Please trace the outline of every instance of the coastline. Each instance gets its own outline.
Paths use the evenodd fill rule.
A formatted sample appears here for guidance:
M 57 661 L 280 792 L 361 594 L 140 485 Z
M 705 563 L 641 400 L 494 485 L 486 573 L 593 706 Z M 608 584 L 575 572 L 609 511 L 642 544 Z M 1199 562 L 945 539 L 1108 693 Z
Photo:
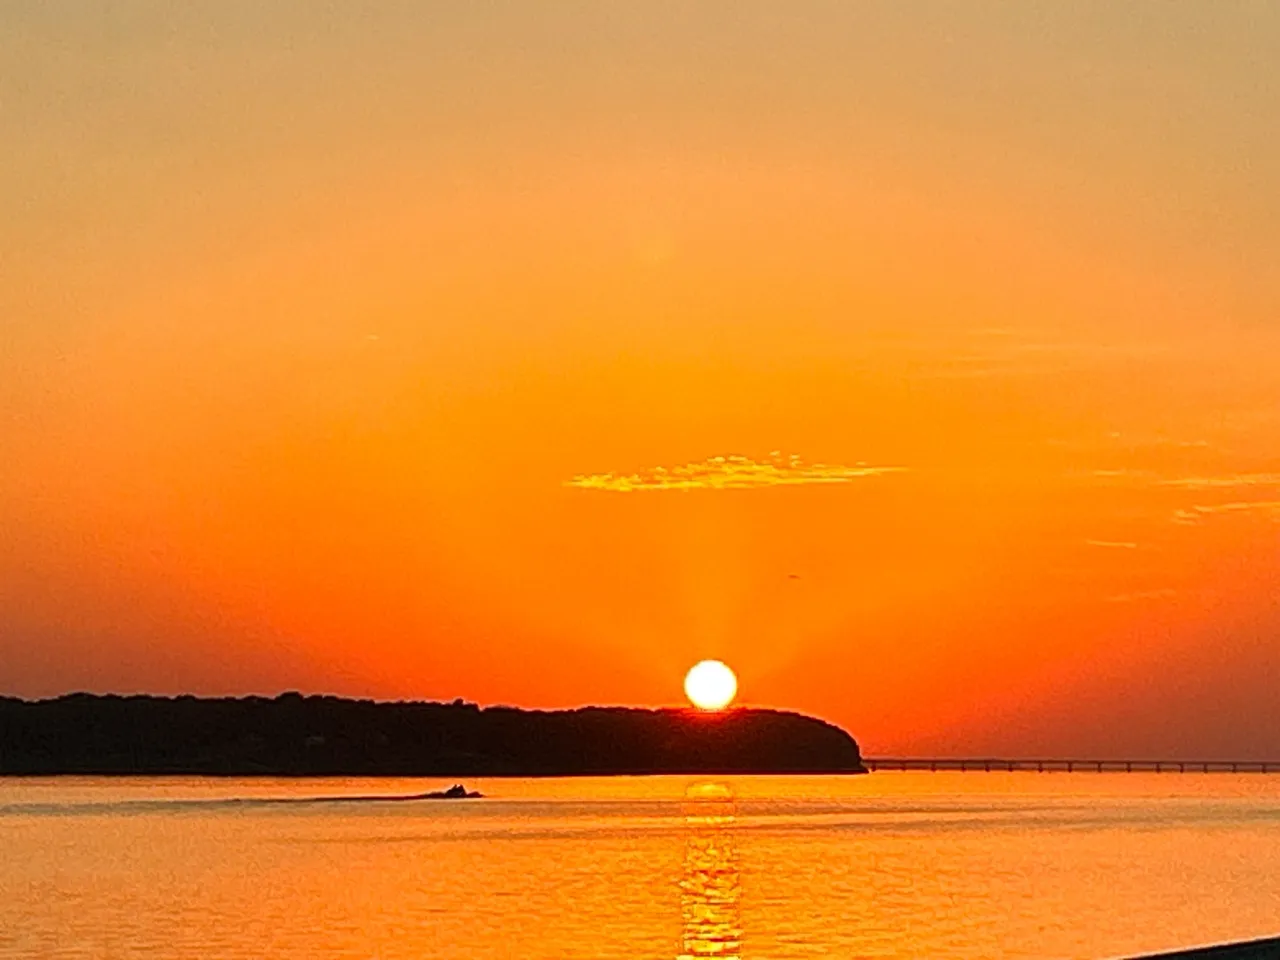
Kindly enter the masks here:
M 717 712 L 594 706 L 552 712 L 454 702 L 380 702 L 288 693 L 271 699 L 256 697 L 211 699 L 76 694 L 45 701 L 0 700 L 0 776 L 437 777 L 444 778 L 795 774 L 858 774 L 868 772 L 855 739 L 845 731 L 825 721 L 794 712 L 760 708 L 736 708 Z

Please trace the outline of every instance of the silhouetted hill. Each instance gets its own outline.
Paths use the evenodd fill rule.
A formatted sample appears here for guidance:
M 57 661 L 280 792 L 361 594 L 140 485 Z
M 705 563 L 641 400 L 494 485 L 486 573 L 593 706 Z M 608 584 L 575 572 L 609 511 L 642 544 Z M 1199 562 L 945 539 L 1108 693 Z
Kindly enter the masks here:
M 37 702 L 0 698 L 0 774 L 109 774 L 530 776 L 684 773 L 737 773 L 864 772 L 856 742 L 840 728 L 800 714 L 743 708 L 716 715 L 670 709 L 654 710 L 594 707 L 563 711 L 531 711 L 505 707 L 480 708 L 470 703 L 401 702 L 385 703 L 289 693 L 275 698 L 203 699 L 75 694 Z

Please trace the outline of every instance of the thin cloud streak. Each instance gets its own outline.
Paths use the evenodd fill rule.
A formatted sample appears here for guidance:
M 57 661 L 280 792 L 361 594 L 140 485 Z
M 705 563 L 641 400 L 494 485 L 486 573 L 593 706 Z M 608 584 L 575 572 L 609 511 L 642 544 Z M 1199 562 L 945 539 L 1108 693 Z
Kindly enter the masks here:
M 1170 599 L 1177 596 L 1177 591 L 1171 588 L 1161 588 L 1114 595 L 1106 598 L 1107 603 L 1127 603 Z
M 1198 524 L 1207 517 L 1218 515 L 1241 514 L 1261 514 L 1270 519 L 1280 521 L 1280 499 L 1271 501 L 1241 501 L 1212 505 L 1196 505 L 1188 509 L 1181 509 L 1174 511 L 1173 522 L 1185 525 L 1193 525 Z
M 892 466 L 846 465 L 807 463 L 797 456 L 785 456 L 775 452 L 767 460 L 759 461 L 740 456 L 721 456 L 673 467 L 656 467 L 640 473 L 620 474 L 608 473 L 576 476 L 564 484 L 568 487 L 622 493 L 660 491 L 723 490 L 759 489 L 782 486 L 849 484 L 856 479 L 902 472 L 907 468 Z
M 1280 486 L 1280 474 L 1270 473 L 1261 473 L 1257 474 L 1235 474 L 1219 476 L 1204 476 L 1173 479 L 1160 481 L 1159 485 L 1194 490 L 1227 489 L 1245 487 L 1261 487 Z

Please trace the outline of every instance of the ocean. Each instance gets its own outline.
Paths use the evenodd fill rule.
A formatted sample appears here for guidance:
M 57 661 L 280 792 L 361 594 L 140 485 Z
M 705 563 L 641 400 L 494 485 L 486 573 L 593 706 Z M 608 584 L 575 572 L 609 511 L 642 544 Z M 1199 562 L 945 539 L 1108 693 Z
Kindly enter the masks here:
M 415 794 L 450 784 L 439 780 L 90 778 L 0 779 L 0 958 L 148 958 L 458 960 L 573 958 L 923 958 L 957 960 L 1076 958 L 1096 960 L 1280 933 L 1280 777 L 1184 774 L 880 773 L 861 777 L 677 777 L 466 781 L 484 800 L 338 802 L 335 798 Z

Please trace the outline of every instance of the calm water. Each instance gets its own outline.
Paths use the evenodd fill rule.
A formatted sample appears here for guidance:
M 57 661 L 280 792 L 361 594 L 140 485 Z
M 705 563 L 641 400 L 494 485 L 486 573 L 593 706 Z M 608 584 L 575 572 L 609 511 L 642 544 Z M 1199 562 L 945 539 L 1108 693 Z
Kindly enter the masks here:
M 439 786 L 439 781 L 0 780 L 0 957 L 99 958 L 585 958 L 716 957 L 1103 958 L 1211 941 L 1280 933 L 1280 777 L 882 773 L 860 778 L 732 778 L 713 784 L 684 778 L 475 781 L 489 799 L 446 803 L 313 803 L 320 796 L 413 793 Z

